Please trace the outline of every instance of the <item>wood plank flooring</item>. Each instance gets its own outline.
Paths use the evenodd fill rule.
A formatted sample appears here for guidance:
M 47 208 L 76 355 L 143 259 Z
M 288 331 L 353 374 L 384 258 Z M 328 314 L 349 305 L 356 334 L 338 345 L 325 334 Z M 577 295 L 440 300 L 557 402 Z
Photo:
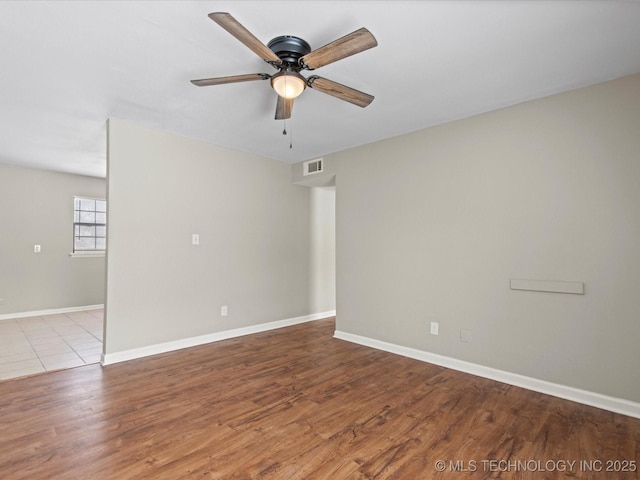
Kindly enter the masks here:
M 409 479 L 639 479 L 638 471 L 628 472 L 640 458 L 640 420 L 589 407 L 334 339 L 334 320 L 329 319 L 108 366 L 91 365 L 0 383 L 0 478 L 4 480 L 75 479 L 87 480 L 160 479 Z

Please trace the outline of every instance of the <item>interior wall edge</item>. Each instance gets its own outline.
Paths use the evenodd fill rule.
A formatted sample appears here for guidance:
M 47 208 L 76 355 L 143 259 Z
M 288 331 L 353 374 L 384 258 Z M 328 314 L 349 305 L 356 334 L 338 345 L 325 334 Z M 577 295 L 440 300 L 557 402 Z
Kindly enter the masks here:
M 337 330 L 334 333 L 334 338 L 380 350 L 474 375 L 544 394 L 549 395 L 636 418 L 640 418 L 640 403 L 580 389 L 481 365 L 404 346 L 394 344 Z
M 101 363 L 104 366 L 154 355 L 224 340 L 248 335 L 272 330 L 318 320 L 330 317 L 335 316 L 336 310 L 323 312 L 264 323 L 197 336 L 168 342 L 104 354 Z
M 59 314 L 90 310 L 96 310 L 104 308 L 104 304 L 94 304 L 96 305 L 79 306 L 67 307 L 32 311 L 20 312 L 4 314 L 0 314 L 0 321 L 13 319 Z

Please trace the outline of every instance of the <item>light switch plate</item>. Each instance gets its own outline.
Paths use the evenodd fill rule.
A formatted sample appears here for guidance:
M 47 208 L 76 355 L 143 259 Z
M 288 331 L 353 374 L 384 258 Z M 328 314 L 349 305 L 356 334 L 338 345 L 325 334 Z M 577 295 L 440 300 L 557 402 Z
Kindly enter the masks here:
M 430 331 L 431 335 L 439 335 L 439 323 L 437 322 L 431 322 L 430 325 Z
M 194 234 L 196 233 L 192 234 L 192 245 L 199 245 L 200 243 L 200 241 L 199 234 Z

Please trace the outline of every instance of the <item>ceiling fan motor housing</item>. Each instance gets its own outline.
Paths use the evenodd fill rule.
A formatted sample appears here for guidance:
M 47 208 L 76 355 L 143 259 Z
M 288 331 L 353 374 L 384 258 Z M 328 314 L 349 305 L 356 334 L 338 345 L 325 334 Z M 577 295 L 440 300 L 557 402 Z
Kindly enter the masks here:
M 268 42 L 267 46 L 290 68 L 296 71 L 302 69 L 298 63 L 299 58 L 304 56 L 311 52 L 311 47 L 306 41 L 298 37 L 285 35 L 277 37 Z

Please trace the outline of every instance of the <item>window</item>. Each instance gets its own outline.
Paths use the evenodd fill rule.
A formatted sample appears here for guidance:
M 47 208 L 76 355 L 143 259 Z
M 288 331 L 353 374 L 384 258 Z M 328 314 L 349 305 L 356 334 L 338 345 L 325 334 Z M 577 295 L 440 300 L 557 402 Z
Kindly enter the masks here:
M 78 197 L 74 197 L 74 230 L 73 253 L 85 253 L 104 252 L 106 248 L 106 200 Z

